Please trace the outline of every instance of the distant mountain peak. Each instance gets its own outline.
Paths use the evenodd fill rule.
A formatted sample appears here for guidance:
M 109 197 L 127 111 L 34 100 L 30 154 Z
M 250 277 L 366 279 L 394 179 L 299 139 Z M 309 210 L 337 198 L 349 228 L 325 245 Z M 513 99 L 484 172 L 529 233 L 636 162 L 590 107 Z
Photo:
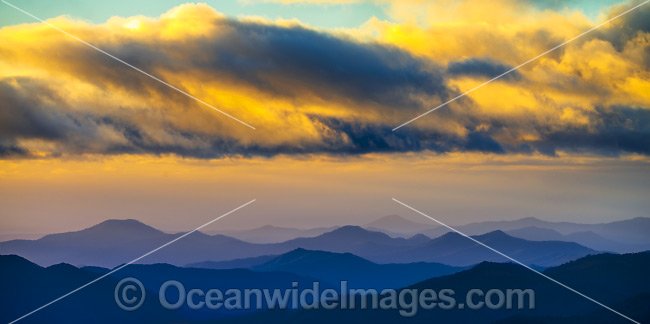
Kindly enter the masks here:
M 258 230 L 268 230 L 285 229 L 292 229 L 290 228 L 284 227 L 280 227 L 272 225 L 266 225 L 256 228 Z
M 522 266 L 518 264 L 511 262 L 499 262 L 487 261 L 483 261 L 472 267 L 472 270 L 480 272 L 486 271 L 494 273 L 495 272 L 501 272 L 509 270 L 512 271 L 518 271 L 525 272 L 529 271 Z
M 285 253 L 285 255 L 290 254 L 306 254 L 312 252 L 311 250 L 308 250 L 300 247 Z
M 453 231 L 450 231 L 444 234 L 439 237 L 440 239 L 443 238 L 453 238 L 462 237 L 464 236 L 458 233 Z
M 137 228 L 145 228 L 154 229 L 154 228 L 139 221 L 134 219 L 109 219 L 91 227 L 88 229 L 95 228 L 118 228 L 122 227 Z
M 77 269 L 77 267 L 67 263 L 59 263 L 50 266 L 46 269 L 63 272 L 68 271 L 73 271 Z
M 411 223 L 415 224 L 426 225 L 426 224 L 419 223 L 408 219 L 399 215 L 393 214 L 394 215 L 390 215 L 384 216 L 366 225 L 370 225 L 374 223 L 387 222 L 400 222 Z
M 528 227 L 523 227 L 517 230 L 529 229 L 533 230 L 537 230 L 552 231 L 558 233 L 555 230 L 543 227 L 535 226 L 526 226 Z
M 423 234 L 420 233 L 415 235 L 407 239 L 414 241 L 429 241 L 430 239 L 429 237 Z
M 335 268 L 344 267 L 362 264 L 367 265 L 375 265 L 367 260 L 350 253 L 339 253 L 317 250 L 312 250 L 301 248 L 297 248 L 274 258 L 260 265 L 253 267 L 253 269 L 267 271 L 271 270 L 278 271 L 307 267 L 315 271 L 321 271 L 328 268 Z
M 375 231 L 368 230 L 358 226 L 350 225 L 346 225 L 324 234 L 320 235 L 332 238 L 345 238 L 368 239 L 391 239 L 387 234 Z
M 367 233 L 371 231 L 369 231 L 359 226 L 353 225 L 347 225 L 336 229 L 328 233 Z
M 344 226 L 315 237 L 308 237 L 298 238 L 278 244 L 293 250 L 300 247 L 310 250 L 336 252 L 352 252 L 362 247 L 367 248 L 378 245 L 392 245 L 400 242 L 392 238 L 388 235 L 380 232 L 368 230 L 358 226 Z
M 377 220 L 375 221 L 382 221 L 382 220 L 386 221 L 390 220 L 395 221 L 409 221 L 409 220 L 401 216 L 396 214 L 394 214 L 390 215 L 384 216 Z
M 353 254 L 345 252 L 341 253 L 319 250 L 314 250 L 302 248 L 297 248 L 292 250 L 277 257 L 278 258 L 301 258 L 306 256 L 322 258 L 333 257 L 341 258 L 345 258 L 352 257 L 356 259 L 358 258 L 361 259 L 361 258 Z
M 98 224 L 98 225 L 116 223 L 114 224 L 123 223 L 142 224 L 144 224 L 143 223 L 135 219 L 108 219 Z
M 277 257 L 285 257 L 289 256 L 294 257 L 299 257 L 308 255 L 329 256 L 339 256 L 346 255 L 344 256 L 352 255 L 354 255 L 353 254 L 345 252 L 346 253 L 339 253 L 327 251 L 319 250 L 307 249 L 300 247 L 290 251 L 279 256 Z M 358 258 L 358 255 L 353 257 Z
M 363 227 L 356 225 L 344 225 L 337 229 L 337 230 L 344 229 L 353 229 L 364 230 Z
M 163 232 L 155 228 L 145 224 L 137 220 L 133 219 L 110 219 L 103 222 L 93 226 L 79 232 L 98 232 L 104 234 L 108 234 L 112 235 L 120 233 L 127 233 L 147 235 L 157 235 L 164 234 Z
M 479 240 L 479 241 L 483 240 L 502 239 L 518 239 L 509 235 L 501 230 L 495 230 L 481 235 L 471 236 L 472 237 Z M 469 240 L 465 236 L 453 231 L 450 231 L 435 240 L 456 240 L 461 238 Z
M 525 221 L 541 221 L 541 219 L 531 216 L 527 216 L 529 217 L 525 217 L 518 220 Z
M 156 237 L 166 234 L 158 230 L 135 219 L 109 219 L 91 227 L 82 230 L 71 232 L 46 235 L 37 241 L 54 242 L 63 242 L 61 240 L 72 242 L 79 240 L 76 242 L 86 242 L 80 244 L 93 244 L 101 242 L 121 241 L 125 240 L 142 239 L 152 237 Z
M 401 233 L 412 233 L 420 231 L 424 229 L 428 229 L 434 227 L 432 224 L 420 223 L 403 217 L 398 215 L 389 215 L 380 218 L 376 220 L 365 225 L 364 227 L 369 228 L 374 228 L 392 232 Z
M 495 230 L 481 235 L 475 236 L 475 238 L 488 239 L 513 239 L 517 239 L 514 237 L 509 235 L 503 231 L 501 230 Z

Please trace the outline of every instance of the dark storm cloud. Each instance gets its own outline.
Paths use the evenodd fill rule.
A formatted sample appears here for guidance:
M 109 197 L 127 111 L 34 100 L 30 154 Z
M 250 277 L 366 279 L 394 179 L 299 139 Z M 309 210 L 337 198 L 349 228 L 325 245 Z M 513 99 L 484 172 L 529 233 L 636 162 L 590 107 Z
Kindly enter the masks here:
M 558 150 L 577 152 L 590 152 L 603 155 L 616 156 L 622 153 L 633 153 L 645 155 L 650 155 L 650 113 L 648 109 L 624 107 L 612 107 L 606 108 L 598 107 L 593 117 L 598 120 L 593 131 L 581 128 L 577 128 L 546 132 L 540 141 L 533 144 L 539 151 L 543 151 L 549 154 L 553 154 Z
M 595 36 L 611 43 L 617 50 L 622 51 L 626 43 L 640 34 L 638 33 L 646 33 L 650 32 L 650 7 L 644 5 L 630 12 L 611 23 L 612 25 L 607 28 L 596 30 L 594 33 Z M 646 51 L 646 58 L 650 55 L 650 51 Z M 621 12 L 625 9 L 619 9 Z
M 29 151 L 16 144 L 15 139 L 38 139 L 56 143 L 55 155 L 70 153 L 122 154 L 127 153 L 170 154 L 199 158 L 216 158 L 231 155 L 258 156 L 273 156 L 277 154 L 298 154 L 325 153 L 346 155 L 379 152 L 403 152 L 428 150 L 443 152 L 463 150 L 493 152 L 503 151 L 487 134 L 471 133 L 466 139 L 434 131 L 408 130 L 392 132 L 390 125 L 359 122 L 313 116 L 314 121 L 322 123 L 339 135 L 304 145 L 276 145 L 244 144 L 217 134 L 209 135 L 178 129 L 170 125 L 164 129 L 166 137 L 178 139 L 174 141 L 161 142 L 145 127 L 122 117 L 103 114 L 99 111 L 93 115 L 62 110 L 64 103 L 55 96 L 48 96 L 49 88 L 31 79 L 10 79 L 0 82 L 0 99 L 3 103 L 0 107 L 1 126 L 0 135 L 2 139 L 0 150 L 3 156 L 16 155 L 28 155 Z M 107 130 L 121 138 L 117 141 L 103 137 Z M 49 100 L 41 100 L 31 93 L 42 93 Z M 199 145 L 186 145 L 188 141 Z M 54 100 L 55 104 L 44 103 Z
M 125 116 L 112 116 L 99 110 L 92 113 L 76 111 L 67 107 L 65 101 L 53 94 L 48 86 L 32 79 L 21 78 L 0 80 L 0 156 L 6 157 L 19 156 L 28 156 L 34 153 L 18 144 L 19 140 L 40 140 L 55 144 L 49 153 L 53 155 L 89 153 L 100 154 L 121 154 L 128 153 L 165 154 L 169 153 L 200 158 L 218 157 L 230 154 L 243 154 L 244 149 L 233 142 L 218 136 L 207 137 L 191 132 L 169 127 L 164 130 L 166 137 L 176 140 L 162 142 L 151 134 L 151 130 Z M 200 143 L 202 145 L 186 145 L 187 141 Z M 236 150 L 229 150 L 232 146 Z
M 505 64 L 499 63 L 489 58 L 470 58 L 461 61 L 451 62 L 448 64 L 447 73 L 453 76 L 465 76 L 480 77 L 488 79 L 491 79 L 500 75 L 512 69 L 512 67 Z M 521 79 L 521 75 L 516 71 L 512 71 L 499 79 L 513 81 L 518 81 Z
M 46 107 L 45 101 L 63 102 L 53 92 L 30 79 L 24 78 L 4 80 L 0 83 L 0 138 L 4 139 L 21 138 L 36 138 L 63 139 L 68 129 L 77 127 L 79 123 L 70 116 L 60 112 L 58 107 Z M 12 85 L 11 83 L 20 84 L 20 88 Z
M 0 143 L 0 158 L 22 157 L 26 156 L 29 154 L 25 150 L 11 143 Z
M 185 41 L 173 40 L 165 42 L 140 43 L 136 42 L 97 44 L 108 52 L 146 71 L 153 72 L 192 73 L 200 75 L 204 81 L 227 80 L 240 85 L 247 85 L 276 96 L 297 97 L 308 95 L 331 101 L 370 103 L 390 108 L 405 109 L 421 108 L 421 102 L 415 98 L 425 96 L 446 99 L 452 92 L 446 87 L 442 69 L 429 61 L 417 58 L 405 51 L 392 46 L 373 43 L 363 43 L 298 26 L 287 27 L 222 18 L 211 21 L 216 31 L 212 36 Z M 71 46 L 53 55 L 69 68 L 64 72 L 110 88 L 115 87 L 141 93 L 163 93 L 177 100 L 188 100 L 126 66 L 100 53 L 92 52 L 82 46 Z
M 285 79 L 296 80 L 300 82 L 291 86 L 301 91 L 308 91 L 327 100 L 333 94 L 361 102 L 369 101 L 389 107 L 400 108 L 418 107 L 418 102 L 412 99 L 414 95 L 424 95 L 448 98 L 449 91 L 445 86 L 441 71 L 430 63 L 416 58 L 406 52 L 389 46 L 374 44 L 365 44 L 299 27 L 288 28 L 256 24 L 248 24 L 224 19 L 224 28 L 232 31 L 205 44 L 205 50 L 214 54 L 207 57 L 205 62 L 198 62 L 198 65 L 211 67 L 217 71 L 230 73 L 250 83 L 273 89 L 280 93 L 288 91 L 274 85 L 276 80 Z
M 320 121 L 345 135 L 351 141 L 347 143 L 329 143 L 328 147 L 335 148 L 331 153 L 359 154 L 380 152 L 387 153 L 427 151 L 442 153 L 458 151 L 466 151 L 492 153 L 505 153 L 504 148 L 487 133 L 469 128 L 466 137 L 447 133 L 433 129 L 428 130 L 416 129 L 405 129 L 395 133 L 389 125 L 381 125 L 344 121 L 337 119 L 329 119 Z
M 98 111 L 94 114 L 65 111 L 60 108 L 65 105 L 54 95 L 50 95 L 47 87 L 28 79 L 9 79 L 0 83 L 0 157 L 29 156 L 29 150 L 19 145 L 17 140 L 38 139 L 56 143 L 52 155 L 85 153 L 106 154 L 176 154 L 181 156 L 199 158 L 216 158 L 234 155 L 270 157 L 279 154 L 300 154 L 323 153 L 338 155 L 354 155 L 368 153 L 390 153 L 428 151 L 442 153 L 460 151 L 495 153 L 530 153 L 537 152 L 548 155 L 555 155 L 557 151 L 589 152 L 613 156 L 625 153 L 650 154 L 650 111 L 642 108 L 619 107 L 597 108 L 589 118 L 596 121 L 592 127 L 576 127 L 559 130 L 541 124 L 521 125 L 514 121 L 487 121 L 467 116 L 463 122 L 466 128 L 466 135 L 456 135 L 434 129 L 406 128 L 397 132 L 392 132 L 392 125 L 362 122 L 327 117 L 311 116 L 312 120 L 328 127 L 336 136 L 325 137 L 320 141 L 301 145 L 283 144 L 279 145 L 246 143 L 217 134 L 205 134 L 177 128 L 172 125 L 164 128 L 166 142 L 156 138 L 161 134 L 123 116 L 112 116 Z M 502 133 L 519 128 L 536 128 L 540 139 L 515 143 L 502 143 L 497 139 Z M 479 129 L 478 125 L 487 122 L 491 125 L 488 129 Z M 454 112 L 448 112 L 449 117 L 457 117 Z M 106 136 L 107 131 L 115 136 Z

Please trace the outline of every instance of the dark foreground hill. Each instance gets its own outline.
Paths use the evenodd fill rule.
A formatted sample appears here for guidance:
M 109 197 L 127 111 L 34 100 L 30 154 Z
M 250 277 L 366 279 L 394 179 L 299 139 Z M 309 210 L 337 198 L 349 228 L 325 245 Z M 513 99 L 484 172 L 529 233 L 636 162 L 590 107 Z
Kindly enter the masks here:
M 266 272 L 256 272 L 244 269 L 222 270 L 187 268 L 181 268 L 166 264 L 131 265 L 83 289 L 20 321 L 19 323 L 185 323 L 232 316 L 240 316 L 249 312 L 242 310 L 191 310 L 186 306 L 174 311 L 164 309 L 158 300 L 159 287 L 168 280 L 175 280 L 183 283 L 186 289 L 200 288 L 206 291 L 215 288 L 224 291 L 233 288 L 239 289 L 254 288 L 284 289 L 291 288 L 294 281 L 301 287 L 310 287 L 315 279 L 288 273 Z M 109 269 L 94 267 L 79 268 L 66 264 L 59 264 L 44 268 L 15 255 L 1 255 L 0 260 L 0 304 L 2 308 L 0 315 L 0 322 L 8 323 L 33 310 L 109 272 Z M 142 308 L 130 313 L 117 307 L 114 296 L 116 286 L 119 281 L 129 277 L 138 278 L 146 289 L 146 297 Z M 169 299 L 173 301 L 179 296 L 172 288 Z M 323 284 L 324 288 L 331 287 Z
M 384 288 L 399 288 L 428 278 L 451 274 L 466 269 L 462 267 L 453 267 L 438 263 L 422 262 L 395 264 L 378 264 L 349 253 L 337 253 L 321 251 L 315 251 L 299 248 L 281 255 L 269 257 L 258 257 L 247 259 L 242 259 L 231 262 L 203 262 L 188 265 L 188 267 L 219 269 L 230 268 L 245 268 L 262 272 L 287 272 L 315 278 L 333 285 L 339 285 L 341 281 L 348 281 L 351 287 L 383 289 Z
M 409 323 L 548 323 L 586 324 L 591 323 L 629 323 L 629 321 L 558 285 L 529 270 L 514 264 L 500 264 L 485 262 L 471 269 L 450 275 L 423 281 L 407 288 L 420 290 L 430 288 L 439 291 L 448 288 L 455 290 L 456 302 L 451 310 L 436 308 L 432 310 L 419 309 L 415 317 L 404 317 L 396 310 L 341 310 L 327 311 L 323 310 L 291 312 L 267 312 L 230 320 L 225 323 L 257 323 L 262 321 L 290 323 Z M 650 271 L 650 252 L 622 255 L 606 254 L 586 257 L 564 265 L 548 269 L 543 273 L 643 323 L 650 321 L 650 279 L 647 275 Z M 495 288 L 503 290 L 512 289 L 531 289 L 535 291 L 535 309 L 506 309 L 492 310 L 485 307 L 479 310 L 461 309 L 460 304 L 465 304 L 465 295 L 471 289 L 480 289 L 485 292 Z

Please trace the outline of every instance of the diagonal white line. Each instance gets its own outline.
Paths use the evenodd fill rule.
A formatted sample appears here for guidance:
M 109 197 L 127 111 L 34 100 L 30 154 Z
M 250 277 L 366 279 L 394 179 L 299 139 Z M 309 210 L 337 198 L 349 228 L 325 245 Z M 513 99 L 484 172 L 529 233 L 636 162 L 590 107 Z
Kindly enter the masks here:
M 579 38 L 604 25 L 650 2 L 650 0 L 647 0 L 631 8 L 608 20 L 603 22 L 576 36 L 562 43 L 515 67 L 465 92 L 441 104 L 434 108 L 429 110 L 394 128 L 392 131 L 394 131 L 413 122 L 418 119 L 427 115 L 438 109 L 443 107 L 450 103 L 455 101 L 480 88 L 504 76 L 553 51 Z
M 58 298 L 32 311 L 9 323 L 9 324 L 13 324 L 55 303 L 83 289 L 108 276 L 120 270 L 129 265 L 134 263 L 159 250 L 199 230 L 204 227 L 209 225 L 218 220 L 250 204 L 256 201 L 256 198 L 208 222 L 200 226 L 193 230 L 188 232 L 149 252 L 125 264 L 120 266 L 105 274 L 81 286 Z
M 436 222 L 437 223 L 469 239 L 508 259 L 517 264 L 522 266 L 531 271 L 563 287 L 610 311 L 628 320 L 637 324 L 641 324 L 640 322 L 636 321 L 625 315 L 595 300 L 572 288 L 542 273 L 503 253 L 479 241 L 472 237 L 467 235 L 428 215 L 392 197 L 392 200 L 417 213 Z
M 250 128 L 255 130 L 255 127 L 254 127 L 231 115 L 207 103 L 184 91 L 152 75 L 138 68 L 115 56 L 83 40 L 59 28 L 36 16 L 4 0 L 0 0 L 7 5 L 12 7 L 21 12 L 43 23 L 92 48 L 141 73 L 192 99 L 224 115 Z

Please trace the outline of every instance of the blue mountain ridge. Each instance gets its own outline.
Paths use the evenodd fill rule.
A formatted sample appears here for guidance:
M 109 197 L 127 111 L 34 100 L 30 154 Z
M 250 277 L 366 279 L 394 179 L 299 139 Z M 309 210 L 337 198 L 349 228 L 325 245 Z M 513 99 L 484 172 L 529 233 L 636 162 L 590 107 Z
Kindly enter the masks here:
M 194 232 L 157 253 L 151 255 L 141 262 L 150 263 L 165 263 L 181 266 L 191 263 L 207 261 L 223 261 L 282 254 L 299 248 L 340 253 L 351 253 L 373 262 L 382 264 L 393 263 L 433 262 L 462 267 L 485 261 L 500 262 L 504 259 L 474 242 L 455 233 L 448 233 L 433 240 L 421 234 L 408 238 L 394 238 L 380 232 L 370 231 L 357 226 L 344 226 L 315 237 L 293 239 L 281 243 L 265 244 L 255 244 L 222 235 L 209 235 L 199 232 Z M 21 255 L 43 266 L 64 262 L 81 266 L 86 265 L 106 267 L 113 267 L 136 258 L 182 235 L 165 233 L 133 220 L 111 220 L 81 231 L 49 235 L 37 240 L 14 240 L 0 243 L 0 253 Z M 488 240 L 496 248 L 527 264 L 545 267 L 552 266 L 598 252 L 571 242 L 547 241 L 529 241 L 513 237 L 498 231 L 474 237 L 479 240 Z
M 244 268 L 262 272 L 287 272 L 316 278 L 323 282 L 327 282 L 333 285 L 339 285 L 341 281 L 348 281 L 350 287 L 373 288 L 378 289 L 402 287 L 431 277 L 450 274 L 466 269 L 465 267 L 453 267 L 438 263 L 419 262 L 400 264 L 378 264 L 349 253 L 338 253 L 308 250 L 298 248 L 282 255 L 269 258 L 261 257 L 239 260 L 233 263 L 223 262 L 206 262 L 191 264 L 187 267 L 211 268 L 215 267 L 219 268 L 228 265 L 235 266 L 246 265 Z

